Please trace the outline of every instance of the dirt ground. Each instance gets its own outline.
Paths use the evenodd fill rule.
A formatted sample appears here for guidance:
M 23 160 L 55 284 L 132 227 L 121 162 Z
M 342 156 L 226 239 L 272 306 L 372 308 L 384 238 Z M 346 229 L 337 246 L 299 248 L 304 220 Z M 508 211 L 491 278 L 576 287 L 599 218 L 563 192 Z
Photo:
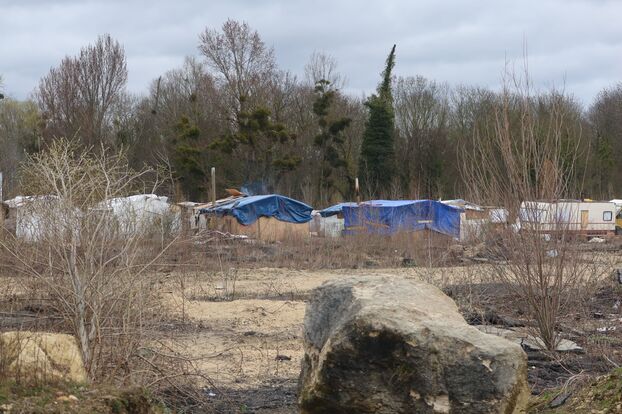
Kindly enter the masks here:
M 171 292 L 171 298 L 184 309 L 184 317 L 191 328 L 175 335 L 175 342 L 180 349 L 192 356 L 198 369 L 212 380 L 212 384 L 203 384 L 203 391 L 213 400 L 215 412 L 235 412 L 236 408 L 243 412 L 268 413 L 283 413 L 296 412 L 296 388 L 303 354 L 302 341 L 302 330 L 306 303 L 311 291 L 325 281 L 359 275 L 392 275 L 426 280 L 440 287 L 459 286 L 465 283 L 488 287 L 491 270 L 485 264 L 439 268 L 349 269 L 306 271 L 276 268 L 236 269 L 225 272 L 200 272 L 189 274 L 172 273 L 168 276 L 171 284 L 184 284 L 183 295 Z M 558 376 L 549 365 L 543 369 L 534 366 L 530 377 L 539 389 L 557 381 L 558 377 L 568 377 L 562 367 Z M 504 292 L 494 292 L 493 296 L 503 300 Z
M 296 412 L 296 387 L 303 355 L 302 340 L 302 331 L 306 299 L 314 288 L 329 280 L 364 274 L 369 275 L 398 274 L 405 277 L 418 278 L 446 277 L 459 269 L 435 269 L 429 272 L 418 269 L 369 269 L 318 271 L 301 271 L 282 269 L 261 268 L 214 274 L 170 275 L 173 281 L 186 277 L 185 299 L 175 294 L 174 301 L 182 301 L 188 320 L 193 328 L 174 338 L 178 346 L 194 358 L 200 371 L 209 376 L 218 389 L 205 384 L 205 393 L 213 398 L 215 408 L 220 407 L 224 411 L 235 406 L 246 412 L 268 412 L 277 413 Z
M 260 246 L 242 259 L 237 250 L 225 250 L 230 257 L 221 252 L 215 257 L 205 255 L 205 266 L 200 262 L 189 270 L 182 270 L 184 266 L 172 266 L 168 272 L 161 273 L 165 299 L 175 305 L 170 308 L 180 309 L 180 315 L 170 315 L 171 324 L 162 331 L 170 341 L 169 345 L 188 357 L 201 375 L 193 385 L 211 402 L 207 412 L 230 413 L 295 413 L 297 383 L 303 355 L 302 332 L 306 303 L 312 290 L 326 281 L 360 275 L 382 276 L 387 275 L 424 280 L 445 290 L 459 304 L 468 321 L 474 308 L 484 311 L 490 309 L 503 318 L 524 319 L 523 310 L 515 295 L 495 283 L 493 266 L 484 262 L 472 261 L 458 265 L 453 258 L 450 266 L 418 266 L 402 252 L 388 247 L 372 256 L 363 252 L 344 268 L 313 270 L 298 270 L 315 262 L 303 262 L 298 269 L 279 262 L 272 267 L 258 267 L 281 258 L 286 254 L 267 252 L 272 246 Z M 574 354 L 545 358 L 536 354 L 530 355 L 529 381 L 534 393 L 539 394 L 548 389 L 562 386 L 577 374 L 588 375 L 606 373 L 622 360 L 622 290 L 609 286 L 598 291 L 580 312 L 565 315 L 560 325 L 565 337 L 576 342 L 587 351 L 583 354 Z M 0 329 L 7 330 L 25 326 L 25 319 L 37 309 L 23 309 L 27 314 L 0 318 Z M 19 297 L 24 289 L 23 282 L 7 275 L 3 280 L 6 297 Z M 615 253 L 617 259 L 608 262 L 607 266 L 619 266 L 622 262 L 620 250 Z M 248 260 L 253 254 L 259 258 L 255 261 Z M 333 265 L 322 261 L 321 266 Z M 215 269 L 222 262 L 222 270 Z

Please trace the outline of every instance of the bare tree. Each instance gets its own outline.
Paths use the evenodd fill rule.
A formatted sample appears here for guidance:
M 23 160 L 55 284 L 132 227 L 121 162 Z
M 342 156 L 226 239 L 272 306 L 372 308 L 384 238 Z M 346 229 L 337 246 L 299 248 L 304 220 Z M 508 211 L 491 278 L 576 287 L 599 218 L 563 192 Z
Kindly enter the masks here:
M 449 127 L 449 110 L 448 89 L 447 85 L 439 84 L 421 77 L 398 78 L 394 94 L 394 105 L 396 117 L 397 145 L 396 157 L 402 167 L 400 173 L 403 188 L 409 196 L 417 195 L 429 198 L 435 198 L 443 195 L 443 178 L 451 172 L 453 153 L 448 139 Z
M 228 19 L 223 25 L 221 30 L 207 29 L 199 36 L 199 50 L 205 57 L 208 66 L 219 78 L 227 92 L 228 110 L 232 119 L 237 121 L 239 113 L 247 108 L 254 108 L 256 98 L 262 88 L 267 84 L 274 73 L 276 66 L 273 49 L 265 46 L 257 31 L 252 30 L 248 24 Z
M 622 153 L 620 149 L 622 141 L 622 82 L 612 87 L 601 91 L 589 109 L 588 116 L 591 129 L 592 165 L 598 165 L 592 170 L 591 182 L 594 189 L 600 197 L 612 198 L 622 190 L 617 178 L 622 171 L 620 166 L 622 159 Z
M 130 205 L 123 205 L 123 196 L 142 189 L 149 170 L 134 171 L 129 168 L 123 155 L 110 155 L 105 149 L 83 152 L 75 142 L 59 140 L 51 142 L 44 151 L 29 157 L 23 168 L 22 188 L 34 196 L 27 205 L 18 226 L 23 226 L 22 237 L 0 237 L 0 250 L 9 257 L 16 274 L 37 286 L 38 297 L 46 295 L 66 328 L 77 337 L 87 371 L 92 379 L 105 379 L 131 376 L 136 349 L 147 343 L 147 329 L 163 314 L 157 292 L 157 275 L 147 272 L 169 245 L 162 242 L 161 233 L 166 217 L 158 217 L 157 222 L 147 219 Z
M 127 72 L 125 54 L 122 46 L 108 35 L 98 37 L 94 45 L 83 48 L 78 56 L 64 58 L 59 66 L 53 69 L 42 79 L 36 92 L 36 97 L 41 111 L 46 121 L 46 137 L 69 137 L 78 136 L 87 147 L 101 143 L 111 144 L 114 115 L 113 109 L 123 95 L 127 79 Z
M 37 150 L 39 138 L 38 132 L 40 117 L 35 103 L 31 101 L 18 101 L 8 98 L 0 100 L 0 149 L 0 169 L 4 174 L 5 196 L 9 196 L 15 192 L 17 185 L 17 175 L 19 163 L 24 159 L 26 152 L 32 152 Z
M 331 88 L 339 90 L 343 88 L 345 84 L 345 79 L 338 71 L 338 61 L 332 56 L 323 52 L 314 51 L 310 57 L 308 62 L 305 66 L 304 70 L 306 79 L 310 87 L 314 87 L 318 82 L 323 80 L 328 81 Z

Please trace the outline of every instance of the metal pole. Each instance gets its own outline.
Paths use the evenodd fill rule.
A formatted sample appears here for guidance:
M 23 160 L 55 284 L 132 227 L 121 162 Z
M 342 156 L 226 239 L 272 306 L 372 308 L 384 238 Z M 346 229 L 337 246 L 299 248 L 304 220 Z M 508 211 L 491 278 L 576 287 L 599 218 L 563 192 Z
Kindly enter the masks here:
M 361 201 L 360 197 L 359 180 L 357 176 L 355 179 L 355 190 L 357 203 L 360 203 Z

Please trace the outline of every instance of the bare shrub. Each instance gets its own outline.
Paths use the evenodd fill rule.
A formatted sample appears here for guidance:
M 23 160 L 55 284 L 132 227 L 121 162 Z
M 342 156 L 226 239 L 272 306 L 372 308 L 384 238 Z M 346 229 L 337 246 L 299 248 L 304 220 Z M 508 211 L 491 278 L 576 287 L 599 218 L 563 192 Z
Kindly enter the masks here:
M 505 208 L 509 213 L 509 225 L 487 239 L 488 254 L 496 259 L 494 268 L 496 276 L 511 287 L 519 298 L 527 305 L 529 316 L 535 323 L 537 335 L 549 350 L 555 349 L 559 339 L 558 320 L 590 290 L 594 280 L 603 270 L 587 255 L 576 247 L 573 230 L 570 225 L 574 220 L 572 212 L 553 209 L 546 220 L 541 220 L 540 202 L 549 203 L 579 195 L 582 170 L 578 162 L 582 146 L 580 141 L 570 140 L 571 130 L 575 125 L 573 101 L 561 92 L 555 91 L 533 96 L 527 71 L 524 76 L 509 75 L 494 107 L 494 124 L 479 129 L 462 151 L 464 164 L 462 168 L 473 197 L 484 203 Z
M 152 267 L 174 240 L 169 240 L 164 244 L 152 225 L 137 226 L 128 233 L 118 222 L 109 205 L 109 200 L 143 189 L 151 170 L 132 171 L 123 154 L 111 155 L 105 150 L 81 152 L 75 142 L 64 140 L 53 141 L 46 150 L 29 158 L 22 167 L 22 189 L 32 195 L 21 215 L 24 221 L 19 225 L 28 230 L 19 237 L 11 237 L 6 234 L 0 240 L 0 251 L 10 259 L 9 264 L 16 276 L 37 286 L 37 296 L 46 299 L 49 306 L 62 322 L 61 328 L 70 332 L 77 338 L 86 369 L 91 379 L 101 380 L 123 378 L 130 378 L 136 350 L 148 341 L 150 330 L 165 314 L 158 287 L 159 277 Z

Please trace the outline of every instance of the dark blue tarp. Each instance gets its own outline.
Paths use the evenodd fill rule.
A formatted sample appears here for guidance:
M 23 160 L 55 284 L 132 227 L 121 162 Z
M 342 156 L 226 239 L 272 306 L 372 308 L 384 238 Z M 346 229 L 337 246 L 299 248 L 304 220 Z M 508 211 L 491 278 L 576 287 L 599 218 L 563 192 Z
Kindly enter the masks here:
M 342 211 L 344 218 L 345 232 L 350 234 L 364 232 L 375 234 L 393 234 L 398 232 L 428 229 L 459 239 L 460 235 L 460 214 L 462 209 L 431 200 L 374 200 L 364 202 L 354 206 L 343 206 Z
M 306 204 L 301 202 L 281 195 L 274 194 L 272 195 L 264 195 L 243 197 L 224 204 L 219 205 L 213 208 L 205 208 L 200 210 L 200 214 L 213 214 L 219 216 L 229 215 L 235 217 L 242 225 L 251 225 L 261 217 L 273 217 L 279 220 L 292 223 L 305 223 L 311 220 L 311 214 L 312 208 Z
M 320 211 L 319 214 L 323 217 L 328 217 L 342 213 L 342 208 L 345 206 L 353 207 L 357 206 L 357 203 L 353 202 L 347 202 L 343 203 L 340 203 L 327 208 Z

